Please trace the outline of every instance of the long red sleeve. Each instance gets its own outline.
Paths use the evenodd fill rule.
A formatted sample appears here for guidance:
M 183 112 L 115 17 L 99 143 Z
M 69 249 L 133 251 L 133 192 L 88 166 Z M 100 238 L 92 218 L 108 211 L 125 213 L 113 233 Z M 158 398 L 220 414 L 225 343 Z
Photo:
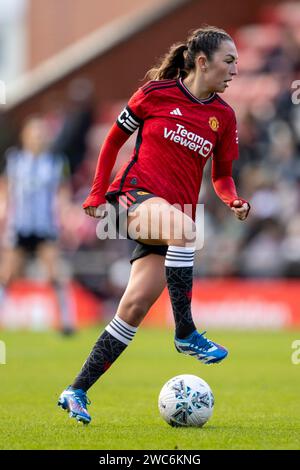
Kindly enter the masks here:
M 116 160 L 119 151 L 122 146 L 130 136 L 130 135 L 120 129 L 116 123 L 112 127 L 104 141 L 99 155 L 94 179 L 91 191 L 89 195 L 83 203 L 83 207 L 85 208 L 90 206 L 97 207 L 101 204 L 106 202 L 105 196 L 110 180 L 110 176 Z
M 234 200 L 239 199 L 237 194 L 235 185 L 234 181 L 232 177 L 232 161 L 216 161 L 212 160 L 212 180 L 214 189 L 219 198 L 226 204 L 230 206 L 230 203 Z

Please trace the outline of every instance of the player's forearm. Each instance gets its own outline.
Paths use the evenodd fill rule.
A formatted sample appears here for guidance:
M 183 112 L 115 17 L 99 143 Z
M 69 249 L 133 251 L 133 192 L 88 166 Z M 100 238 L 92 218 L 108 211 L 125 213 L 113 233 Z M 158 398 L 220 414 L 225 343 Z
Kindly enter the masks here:
M 97 207 L 101 204 L 106 202 L 105 198 L 105 194 L 109 185 L 111 173 L 117 158 L 118 152 L 129 136 L 115 124 L 114 124 L 106 138 L 102 146 L 98 159 L 93 185 L 89 195 L 83 204 L 84 208 L 91 206 Z
M 234 181 L 232 177 L 232 161 L 218 161 L 212 160 L 212 180 L 214 189 L 219 198 L 226 204 L 230 206 L 230 203 L 238 198 Z
M 103 145 L 99 155 L 93 183 L 90 193 L 83 205 L 84 208 L 90 206 L 94 206 L 96 207 L 105 202 L 105 194 L 109 185 L 110 176 L 117 157 L 117 154 L 119 149 L 105 141 Z
M 238 199 L 238 194 L 237 196 L 236 187 L 233 178 L 230 176 L 223 176 L 213 180 L 213 186 L 215 191 L 218 196 L 225 204 L 229 206 L 230 206 L 231 202 Z

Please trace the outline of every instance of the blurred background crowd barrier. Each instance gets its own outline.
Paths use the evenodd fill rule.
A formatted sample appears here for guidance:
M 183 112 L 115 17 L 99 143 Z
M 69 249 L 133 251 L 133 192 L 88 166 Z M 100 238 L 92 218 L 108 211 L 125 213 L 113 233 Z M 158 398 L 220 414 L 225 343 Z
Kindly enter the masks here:
M 204 23 L 213 24 L 225 29 L 234 37 L 239 53 L 239 74 L 222 97 L 233 106 L 237 115 L 239 133 L 240 159 L 234 164 L 234 175 L 240 195 L 252 203 L 251 215 L 245 224 L 235 220 L 228 209 L 214 194 L 210 180 L 210 166 L 207 165 L 199 200 L 205 204 L 205 247 L 197 252 L 195 267 L 194 311 L 197 321 L 208 326 L 250 328 L 286 328 L 300 325 L 300 309 L 298 300 L 300 289 L 300 106 L 300 31 L 300 2 L 250 0 L 242 5 L 236 0 L 225 3 L 217 0 L 211 4 L 198 0 L 127 0 L 121 1 L 76 0 L 0 0 L 0 73 L 3 101 L 0 105 L 0 221 L 1 261 L 4 257 L 6 232 L 10 216 L 5 190 L 7 152 L 20 144 L 20 132 L 26 118 L 38 114 L 48 128 L 50 152 L 66 157 L 69 168 L 69 197 L 60 199 L 58 210 L 59 225 L 60 271 L 73 302 L 73 313 L 77 328 L 109 319 L 114 313 L 127 282 L 130 268 L 129 259 L 133 244 L 126 240 L 99 241 L 96 236 L 96 221 L 86 216 L 81 206 L 91 186 L 100 147 L 107 132 L 131 94 L 142 84 L 145 73 L 172 43 L 184 39 L 188 31 Z M 0 328 L 57 328 L 59 324 L 58 303 L 52 287 L 46 279 L 38 256 L 29 257 L 24 270 L 7 285 L 0 306 Z M 166 292 L 148 315 L 145 324 L 169 324 L 171 320 Z M 134 144 L 135 135 L 121 149 L 112 177 L 130 155 Z

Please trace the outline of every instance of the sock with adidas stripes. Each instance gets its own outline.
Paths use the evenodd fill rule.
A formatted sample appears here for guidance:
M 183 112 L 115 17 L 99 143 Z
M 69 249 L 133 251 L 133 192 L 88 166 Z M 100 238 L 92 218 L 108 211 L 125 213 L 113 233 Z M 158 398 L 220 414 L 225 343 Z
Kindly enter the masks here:
M 86 392 L 111 365 L 127 347 L 133 338 L 137 330 L 137 328 L 128 324 L 117 315 L 116 315 L 110 323 L 106 326 L 105 330 L 98 339 L 93 348 L 89 356 L 83 366 L 80 372 L 71 386 L 75 389 L 82 389 Z
M 192 333 L 196 328 L 192 318 L 191 308 L 191 304 L 193 280 L 193 268 L 195 248 L 193 247 L 187 247 L 169 246 L 165 259 L 166 275 L 168 289 L 174 316 L 176 331 L 175 333 L 177 338 L 181 339 L 186 337 Z

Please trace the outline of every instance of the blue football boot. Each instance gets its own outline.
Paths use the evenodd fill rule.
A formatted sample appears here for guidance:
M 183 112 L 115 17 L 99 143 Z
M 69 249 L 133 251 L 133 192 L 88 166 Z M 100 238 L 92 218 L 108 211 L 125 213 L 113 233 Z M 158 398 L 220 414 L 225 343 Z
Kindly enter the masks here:
M 87 413 L 87 405 L 90 405 L 91 403 L 87 396 L 85 391 L 81 389 L 74 389 L 70 386 L 65 390 L 64 390 L 60 396 L 58 401 L 58 405 L 69 412 L 69 416 L 75 418 L 79 422 L 83 422 L 83 424 L 89 424 L 91 420 L 91 416 Z
M 229 352 L 222 346 L 206 338 L 204 335 L 206 331 L 200 334 L 196 330 L 187 337 L 183 339 L 179 339 L 175 337 L 174 343 L 176 348 L 178 352 L 185 354 L 190 355 L 194 357 L 200 361 L 206 364 L 210 364 L 217 363 L 225 359 Z

